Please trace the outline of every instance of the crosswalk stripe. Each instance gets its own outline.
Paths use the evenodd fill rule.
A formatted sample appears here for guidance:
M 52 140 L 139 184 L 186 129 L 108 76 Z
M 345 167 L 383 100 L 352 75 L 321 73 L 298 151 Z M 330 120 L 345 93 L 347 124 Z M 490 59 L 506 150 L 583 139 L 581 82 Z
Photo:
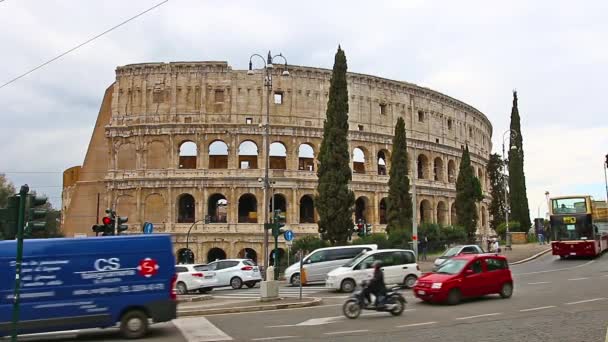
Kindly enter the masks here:
M 179 329 L 188 342 L 222 341 L 229 341 L 233 340 L 232 338 L 205 318 L 198 316 L 200 317 L 184 318 L 179 318 L 172 321 L 175 326 Z

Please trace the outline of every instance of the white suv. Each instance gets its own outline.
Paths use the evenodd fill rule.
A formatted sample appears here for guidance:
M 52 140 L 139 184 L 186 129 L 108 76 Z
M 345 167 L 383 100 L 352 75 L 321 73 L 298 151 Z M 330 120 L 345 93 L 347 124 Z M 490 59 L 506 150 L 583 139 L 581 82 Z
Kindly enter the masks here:
M 209 263 L 203 268 L 215 272 L 217 282 L 213 287 L 230 286 L 234 289 L 238 289 L 242 288 L 243 284 L 252 289 L 256 284 L 262 280 L 261 274 L 259 268 L 252 260 L 246 259 L 226 259 Z
M 201 293 L 205 293 L 211 290 L 217 282 L 216 273 L 207 269 L 205 264 L 179 264 L 175 266 L 175 271 L 177 275 L 177 279 L 175 283 L 175 289 L 177 294 L 186 294 L 191 291 L 198 291 Z

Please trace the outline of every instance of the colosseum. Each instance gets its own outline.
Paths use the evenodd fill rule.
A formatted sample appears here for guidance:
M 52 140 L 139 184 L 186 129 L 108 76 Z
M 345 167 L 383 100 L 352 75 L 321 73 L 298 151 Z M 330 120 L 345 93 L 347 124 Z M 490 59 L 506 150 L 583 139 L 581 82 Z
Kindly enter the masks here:
M 129 217 L 129 233 L 140 233 L 144 222 L 154 223 L 154 232 L 171 232 L 176 250 L 189 244 L 198 263 L 228 257 L 249 257 L 263 264 L 263 213 L 264 207 L 263 180 L 267 158 L 269 162 L 270 193 L 274 207 L 285 213 L 287 225 L 299 237 L 317 232 L 314 198 L 317 181 L 317 156 L 321 142 L 332 70 L 292 65 L 288 65 L 289 76 L 284 76 L 280 68 L 274 67 L 273 87 L 270 93 L 263 83 L 264 71 L 257 70 L 252 76 L 245 70 L 234 70 L 225 62 L 201 62 L 147 63 L 122 66 L 116 69 L 116 80 L 106 90 L 83 164 L 64 171 L 63 212 L 63 229 L 67 236 L 93 235 L 91 228 L 103 215 L 106 208 L 115 207 L 119 215 Z M 410 174 L 416 184 L 418 221 L 448 225 L 455 221 L 455 186 L 462 146 L 468 143 L 474 168 L 481 181 L 486 199 L 479 204 L 479 233 L 488 231 L 488 180 L 484 171 L 491 148 L 492 125 L 485 115 L 471 106 L 439 92 L 412 84 L 363 74 L 348 73 L 350 145 L 353 175 L 351 187 L 357 197 L 353 218 L 371 223 L 374 232 L 384 232 L 388 175 L 394 126 L 399 116 L 406 120 Z M 269 133 L 270 153 L 265 154 L 264 127 L 267 109 L 267 95 L 270 99 Z M 190 226 L 192 230 L 187 243 L 186 238 Z

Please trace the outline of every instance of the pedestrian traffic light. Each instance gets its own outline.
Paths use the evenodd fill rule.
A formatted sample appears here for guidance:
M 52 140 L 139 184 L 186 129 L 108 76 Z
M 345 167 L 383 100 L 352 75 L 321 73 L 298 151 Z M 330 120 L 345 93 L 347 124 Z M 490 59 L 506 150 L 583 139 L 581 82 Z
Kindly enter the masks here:
M 97 237 L 100 233 L 103 234 L 105 233 L 106 229 L 105 225 L 104 224 L 96 225 L 98 224 L 92 226 L 93 233 L 94 232 Z
M 128 222 L 128 217 L 121 217 L 119 216 L 118 215 L 116 225 L 117 223 L 117 235 L 122 235 L 120 234 L 128 229 L 128 225 L 124 224 L 124 223 Z
M 102 232 L 102 236 L 109 236 L 114 235 L 114 231 L 116 215 L 114 211 L 110 209 L 107 209 L 106 212 L 107 215 L 102 218 L 103 228 Z
M 29 194 L 26 199 L 25 224 L 25 228 L 28 233 L 32 232 L 46 229 L 46 217 L 48 213 L 47 204 L 47 197 L 43 196 L 39 196 L 34 194 Z
M 372 232 L 372 224 L 366 224 L 365 227 L 365 235 L 370 235 Z
M 284 215 L 281 215 L 281 211 L 277 209 L 274 213 L 274 218 L 273 222 L 272 233 L 275 238 L 275 240 L 279 236 L 284 233 L 285 229 L 281 229 L 285 226 L 285 219 L 286 219 Z
M 357 233 L 359 237 L 364 237 L 365 235 L 365 229 L 363 221 L 360 219 L 357 224 Z
M 0 228 L 4 239 L 15 239 L 17 232 L 17 225 L 19 209 L 19 197 L 15 195 L 8 197 L 7 202 L 6 208 L 0 209 Z

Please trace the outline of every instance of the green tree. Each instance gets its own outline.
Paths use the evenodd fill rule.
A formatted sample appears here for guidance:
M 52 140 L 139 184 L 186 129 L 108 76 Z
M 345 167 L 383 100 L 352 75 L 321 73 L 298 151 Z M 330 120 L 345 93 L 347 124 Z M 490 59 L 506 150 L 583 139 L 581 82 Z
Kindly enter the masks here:
M 520 118 L 518 110 L 518 105 L 517 92 L 513 91 L 513 104 L 511 114 L 511 121 L 510 125 L 511 133 L 508 162 L 509 174 L 509 188 L 511 215 L 512 219 L 520 223 L 522 229 L 526 230 L 531 227 L 531 223 L 527 196 L 524 169 L 524 160 L 523 141 L 520 124 Z
M 458 224 L 465 229 L 469 241 L 474 241 L 477 227 L 478 214 L 476 204 L 482 197 L 480 192 L 479 181 L 474 175 L 473 167 L 471 165 L 468 144 L 463 150 L 458 177 L 456 184 L 456 195 L 455 206 Z
M 5 174 L 0 174 L 0 208 L 5 208 L 7 204 L 8 197 L 9 197 L 15 194 L 15 188 L 13 184 L 6 178 Z
M 388 183 L 389 191 L 387 202 L 387 233 L 391 234 L 399 230 L 411 231 L 412 223 L 412 198 L 410 192 L 410 183 L 408 175 L 408 167 L 405 122 L 400 116 L 396 123 L 391 156 L 391 164 Z
M 352 177 L 352 172 L 350 166 L 350 156 L 348 146 L 348 95 L 346 75 L 347 69 L 347 64 L 344 52 L 339 46 L 335 56 L 334 66 L 330 83 L 329 96 L 324 127 L 323 138 L 320 149 L 319 158 L 317 195 L 315 199 L 315 205 L 319 213 L 318 227 L 322 238 L 329 241 L 333 245 L 346 243 L 347 239 L 352 235 L 353 231 L 352 209 L 355 201 L 354 194 L 348 187 Z
M 486 171 L 490 181 L 492 201 L 489 206 L 489 213 L 492 218 L 490 221 L 490 225 L 492 229 L 496 230 L 500 223 L 504 222 L 505 214 L 505 178 L 501 170 L 503 166 L 502 157 L 498 154 L 495 153 L 490 155 L 490 156 Z

